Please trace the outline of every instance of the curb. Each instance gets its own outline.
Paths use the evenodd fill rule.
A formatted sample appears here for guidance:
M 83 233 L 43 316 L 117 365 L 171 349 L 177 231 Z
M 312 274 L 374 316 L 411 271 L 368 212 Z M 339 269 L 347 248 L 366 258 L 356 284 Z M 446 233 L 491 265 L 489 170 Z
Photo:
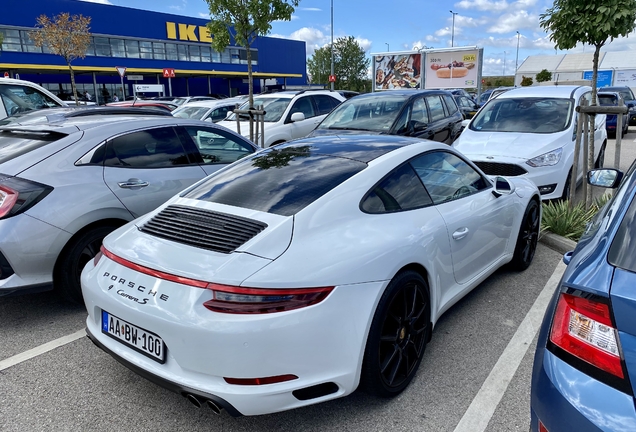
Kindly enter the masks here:
M 575 249 L 577 243 L 574 241 L 553 233 L 545 231 L 540 233 L 539 240 L 540 242 L 559 253 L 564 254 Z

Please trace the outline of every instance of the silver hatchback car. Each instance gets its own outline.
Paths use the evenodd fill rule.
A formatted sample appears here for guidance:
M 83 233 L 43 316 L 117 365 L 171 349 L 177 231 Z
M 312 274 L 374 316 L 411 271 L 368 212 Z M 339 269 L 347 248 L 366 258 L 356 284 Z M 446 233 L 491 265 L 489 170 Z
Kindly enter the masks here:
M 0 126 L 0 296 L 22 292 L 44 291 L 55 286 L 67 299 L 83 302 L 79 280 L 82 267 L 98 253 L 103 238 L 114 229 L 152 210 L 180 191 L 225 166 L 258 150 L 253 144 L 241 136 L 226 129 L 206 122 L 160 116 L 93 115 L 78 117 L 50 116 L 42 123 Z

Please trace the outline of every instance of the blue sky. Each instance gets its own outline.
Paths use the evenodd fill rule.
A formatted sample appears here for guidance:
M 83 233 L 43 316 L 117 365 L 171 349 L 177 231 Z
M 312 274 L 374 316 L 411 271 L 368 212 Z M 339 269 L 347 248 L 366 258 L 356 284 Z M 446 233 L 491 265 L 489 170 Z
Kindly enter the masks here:
M 387 44 L 390 51 L 410 50 L 416 47 L 428 47 L 443 48 L 451 46 L 451 35 L 455 46 L 478 46 L 484 48 L 483 75 L 488 76 L 514 72 L 517 52 L 517 30 L 519 34 L 518 65 L 529 55 L 555 55 L 554 45 L 539 25 L 539 15 L 552 5 L 553 0 L 465 0 L 444 2 L 435 0 L 402 0 L 398 2 L 373 0 L 333 0 L 334 14 L 334 38 L 353 35 L 368 54 L 387 51 Z M 270 36 L 304 40 L 307 46 L 307 55 L 311 56 L 316 48 L 323 46 L 330 41 L 331 0 L 301 0 L 290 22 L 274 22 Z M 96 2 L 196 17 L 209 18 L 207 3 L 203 0 L 85 0 Z M 611 42 L 604 50 L 636 50 L 636 35 Z M 579 46 L 569 52 L 592 51 L 591 47 Z M 456 13 L 453 32 L 453 15 L 451 11 Z

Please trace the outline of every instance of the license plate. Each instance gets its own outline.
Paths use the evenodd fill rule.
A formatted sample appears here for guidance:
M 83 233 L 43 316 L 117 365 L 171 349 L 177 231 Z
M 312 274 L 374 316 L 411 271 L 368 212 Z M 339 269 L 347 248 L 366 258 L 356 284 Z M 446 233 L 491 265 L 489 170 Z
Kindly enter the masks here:
M 165 363 L 165 345 L 159 336 L 151 332 L 134 325 L 115 316 L 105 311 L 102 311 L 102 332 L 135 350 L 161 363 Z

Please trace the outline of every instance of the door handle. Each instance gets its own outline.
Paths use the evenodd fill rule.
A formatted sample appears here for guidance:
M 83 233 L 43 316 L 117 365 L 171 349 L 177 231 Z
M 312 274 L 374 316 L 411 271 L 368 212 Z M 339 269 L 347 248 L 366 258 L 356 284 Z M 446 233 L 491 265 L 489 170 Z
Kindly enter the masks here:
M 452 235 L 453 239 L 456 240 L 460 240 L 465 237 L 466 237 L 467 233 L 468 235 L 469 229 L 465 227 L 455 231 Z
M 118 186 L 121 188 L 139 188 L 146 187 L 150 184 L 148 182 L 137 179 L 129 179 L 129 180 L 122 182 L 118 182 Z

